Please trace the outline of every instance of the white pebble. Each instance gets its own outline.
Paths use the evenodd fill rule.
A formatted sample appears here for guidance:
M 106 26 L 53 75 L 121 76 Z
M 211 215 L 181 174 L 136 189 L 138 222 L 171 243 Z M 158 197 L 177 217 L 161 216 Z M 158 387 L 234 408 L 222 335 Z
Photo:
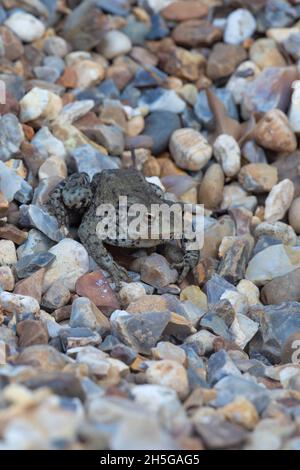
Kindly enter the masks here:
M 132 44 L 130 38 L 125 34 L 117 30 L 113 30 L 108 32 L 105 36 L 101 50 L 102 54 L 108 59 L 112 59 L 120 55 L 126 54 L 132 49 Z
M 12 314 L 16 313 L 21 314 L 29 313 L 36 314 L 40 311 L 40 307 L 38 301 L 32 297 L 15 294 L 8 292 L 4 291 L 0 293 L 0 304 L 1 308 L 7 312 Z
M 212 147 L 201 133 L 190 128 L 183 128 L 175 131 L 172 135 L 170 141 L 170 152 L 177 165 L 181 168 L 193 171 L 201 170 L 208 162 L 212 156 Z
M 247 10 L 242 8 L 234 11 L 228 16 L 227 22 L 224 35 L 224 42 L 228 44 L 232 44 L 237 45 L 241 44 L 244 40 L 252 36 L 256 29 L 256 21 L 253 15 Z
M 38 19 L 32 15 L 27 13 L 18 11 L 14 13 L 5 21 L 5 25 L 9 27 L 22 41 L 27 42 L 31 42 L 36 40 L 42 37 L 45 32 L 45 27 L 43 23 Z
M 221 165 L 226 176 L 231 177 L 235 176 L 239 172 L 241 165 L 241 153 L 240 148 L 238 144 L 235 139 L 231 136 L 226 134 L 221 134 L 216 140 L 214 144 L 214 155 L 216 159 Z
M 269 222 L 275 222 L 283 219 L 286 213 L 290 207 L 294 197 L 294 185 L 292 181 L 288 179 L 285 179 L 273 187 L 266 200 L 265 205 L 265 220 Z
M 16 249 L 14 243 L 10 240 L 0 240 L 0 266 L 10 266 L 16 264 L 17 260 Z

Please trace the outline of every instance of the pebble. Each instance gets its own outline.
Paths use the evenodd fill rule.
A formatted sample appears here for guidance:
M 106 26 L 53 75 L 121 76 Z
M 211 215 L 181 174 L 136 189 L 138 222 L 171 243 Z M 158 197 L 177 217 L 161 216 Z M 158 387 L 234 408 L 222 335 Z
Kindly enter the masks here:
M 266 284 L 262 290 L 261 295 L 262 299 L 265 304 L 276 305 L 289 301 L 300 301 L 300 292 L 299 283 L 300 273 L 300 269 L 296 269 L 285 275 L 277 277 L 271 281 Z
M 164 287 L 170 284 L 175 283 L 178 277 L 178 274 L 176 270 L 171 268 L 169 264 L 165 258 L 161 255 L 155 253 L 145 259 L 142 265 L 141 272 L 141 280 L 146 283 L 158 288 Z
M 47 38 L 44 43 L 44 51 L 47 55 L 52 56 L 54 56 L 64 58 L 68 53 L 69 48 L 67 42 L 62 37 L 58 36 L 53 36 Z
M 168 111 L 174 113 L 179 114 L 183 112 L 186 106 L 185 102 L 180 98 L 174 90 L 167 90 L 160 88 L 155 88 L 157 89 L 145 91 L 139 101 L 139 106 L 143 107 L 147 107 L 150 112 L 157 111 Z
M 34 16 L 28 13 L 21 11 L 16 11 L 5 21 L 5 25 L 9 27 L 23 42 L 29 43 L 41 38 L 45 32 L 45 27 L 43 23 Z
M 66 156 L 66 151 L 62 141 L 54 137 L 48 127 L 42 127 L 35 135 L 32 140 L 32 144 L 45 159 L 50 158 L 48 157 L 55 156 L 64 159 Z
M 50 249 L 49 252 L 56 257 L 52 264 L 47 268 L 44 279 L 43 290 L 45 293 L 53 283 L 59 281 L 64 283 L 65 287 L 71 291 L 75 291 L 75 285 L 77 280 L 89 270 L 89 260 L 88 255 L 84 247 L 79 243 L 71 239 L 66 238 Z
M 180 296 L 180 300 L 184 301 L 188 301 L 205 311 L 207 311 L 208 305 L 207 301 L 207 297 L 205 293 L 201 291 L 201 289 L 197 286 L 193 286 L 191 285 L 182 290 Z
M 223 134 L 218 137 L 215 142 L 213 148 L 214 155 L 216 159 L 221 165 L 224 172 L 226 176 L 231 177 L 235 176 L 239 172 L 241 165 L 241 153 L 239 145 L 236 141 L 232 136 Z
M 243 41 L 251 37 L 255 32 L 257 27 L 255 18 L 249 10 L 240 8 L 234 11 L 228 16 L 225 30 L 224 35 L 224 39 L 225 43 L 230 44 L 235 44 L 235 45 L 243 43 Z
M 255 130 L 255 138 L 257 143 L 263 147 L 277 152 L 293 152 L 297 147 L 297 140 L 291 128 L 287 116 L 281 111 L 276 109 L 266 113 L 264 117 L 259 122 Z
M 152 353 L 154 357 L 154 359 L 159 360 L 169 360 L 177 362 L 182 365 L 185 365 L 186 361 L 186 355 L 185 351 L 181 348 L 169 342 L 162 342 L 164 341 L 157 343 L 156 347 L 152 349 Z
M 297 237 L 295 232 L 292 227 L 282 222 L 273 222 L 275 223 L 262 222 L 256 226 L 254 233 L 255 237 L 258 238 L 266 236 L 273 238 L 287 245 L 296 245 L 296 239 Z
M 143 133 L 151 138 L 153 142 L 152 148 L 151 149 L 154 156 L 163 152 L 168 149 L 169 141 L 171 136 L 176 130 L 180 128 L 180 120 L 177 114 L 167 111 L 154 111 L 149 114 L 145 119 L 145 127 Z
M 180 168 L 187 169 L 193 171 L 197 171 L 203 168 L 208 162 L 212 156 L 212 148 L 204 137 L 198 132 L 192 129 L 187 128 L 185 129 L 179 129 L 172 134 L 170 141 L 170 151 L 175 162 Z
M 273 187 L 266 200 L 265 205 L 265 220 L 268 222 L 275 222 L 279 220 L 283 219 L 286 213 L 289 209 L 293 200 L 294 194 L 294 185 L 289 179 L 285 179 Z
M 229 376 L 235 376 L 239 377 L 241 374 L 240 372 L 224 349 L 210 356 L 208 363 L 208 368 L 207 372 L 208 376 L 208 381 L 211 386 L 215 385 L 218 382 L 222 379 Z
M 229 404 L 219 409 L 218 412 L 231 422 L 240 425 L 249 430 L 253 430 L 259 422 L 259 416 L 256 409 L 251 402 L 243 398 L 237 398 L 236 400 Z
M 201 46 L 208 46 L 216 42 L 221 39 L 222 35 L 222 31 L 207 21 L 203 20 L 192 19 L 187 21 L 180 22 L 173 30 L 172 37 L 176 44 L 178 44 L 184 47 L 190 47 L 195 48 Z
M 49 310 L 55 310 L 64 306 L 70 301 L 71 295 L 68 289 L 62 284 L 58 280 L 58 282 L 52 284 L 52 285 L 43 296 L 42 303 L 43 308 Z
M 0 160 L 5 162 L 11 158 L 19 152 L 21 144 L 24 139 L 24 133 L 21 125 L 15 115 L 10 113 L 0 116 L 0 137 L 1 141 L 0 156 Z
M 113 59 L 117 56 L 129 53 L 132 47 L 131 41 L 129 37 L 125 34 L 120 31 L 114 30 L 110 30 L 105 36 L 101 45 L 101 51 L 104 56 L 108 59 Z
M 262 70 L 266 68 L 273 67 L 284 67 L 286 64 L 285 60 L 283 56 L 278 49 L 276 42 L 272 39 L 265 38 L 261 38 L 256 40 L 253 44 L 250 49 L 250 59 Z
M 92 330 L 96 330 L 102 334 L 107 334 L 110 330 L 110 324 L 107 318 L 103 314 L 96 306 L 96 305 L 87 298 L 81 297 L 73 301 L 70 319 L 70 324 L 71 328 L 75 328 L 82 327 L 89 328 Z
M 19 338 L 18 343 L 19 347 L 24 348 L 35 345 L 44 344 L 48 344 L 48 335 L 46 330 L 41 321 L 35 320 L 25 320 L 17 323 L 17 334 Z
M 141 283 L 133 282 L 132 283 L 123 285 L 119 292 L 119 297 L 121 301 L 122 305 L 126 307 L 132 302 L 139 300 L 142 296 L 146 295 L 146 291 L 144 286 Z
M 146 378 L 150 384 L 156 384 L 167 387 L 176 391 L 180 399 L 181 398 L 185 398 L 187 395 L 189 390 L 187 373 L 184 367 L 176 361 L 170 360 L 165 359 L 160 361 L 150 363 L 146 371 Z
M 109 309 L 112 311 L 119 308 L 119 303 L 116 296 L 115 292 L 111 288 L 109 283 L 102 272 L 91 272 L 82 276 L 77 280 L 75 288 L 78 295 L 89 298 L 95 305 L 101 309 Z
M 33 297 L 21 295 L 3 291 L 4 292 L 0 292 L 0 304 L 1 308 L 10 314 L 15 314 L 19 315 L 26 314 L 31 314 L 35 315 L 39 313 L 40 309 L 39 303 Z
M 190 0 L 184 1 L 180 0 L 171 3 L 167 6 L 161 10 L 161 14 L 166 20 L 171 21 L 183 21 L 191 19 L 200 18 L 204 17 L 208 14 L 208 9 L 207 5 L 196 2 Z
M 300 197 L 296 197 L 293 201 L 290 207 L 288 215 L 289 221 L 289 223 L 298 235 L 300 234 Z
M 207 74 L 210 79 L 216 80 L 228 77 L 236 70 L 237 66 L 247 58 L 244 49 L 239 46 L 221 43 L 217 43 L 213 48 L 208 60 L 207 67 Z
M 259 286 L 263 285 L 277 277 L 285 275 L 300 267 L 300 247 L 291 247 L 286 245 L 278 244 L 269 247 L 255 255 L 250 261 L 247 268 L 245 278 Z
M 223 199 L 224 179 L 225 181 L 224 174 L 222 168 L 219 164 L 212 164 L 207 170 L 202 180 L 199 188 L 198 197 L 199 203 L 203 204 L 208 209 L 214 209 L 218 208 L 221 203 Z
M 246 279 L 242 279 L 238 284 L 237 287 L 237 291 L 243 295 L 247 298 L 248 305 L 251 306 L 260 304 L 260 292 L 258 288 L 255 284 L 250 281 Z
M 10 267 L 8 266 L 1 266 L 0 269 L 0 287 L 5 291 L 13 291 L 15 285 L 15 281 L 13 273 Z
M 40 252 L 36 254 L 23 256 L 16 264 L 15 267 L 18 278 L 21 279 L 26 278 L 33 274 L 41 268 L 50 266 L 54 261 L 57 257 L 55 255 L 49 252 Z
M 35 87 L 24 96 L 20 102 L 21 112 L 20 117 L 21 121 L 25 123 L 31 121 L 35 120 L 39 118 L 50 120 L 56 118 L 62 108 L 62 102 L 60 97 L 54 93 L 45 89 Z
M 262 163 L 254 163 L 243 166 L 240 171 L 238 177 L 240 183 L 246 191 L 254 193 L 267 193 L 271 191 L 273 187 L 277 184 L 278 180 L 278 174 L 277 169 L 269 165 Z
M 16 264 L 17 262 L 17 257 L 16 250 L 15 246 L 13 242 L 9 240 L 0 240 L 0 265 L 3 266 L 11 266 Z
M 14 290 L 14 293 L 24 296 L 30 296 L 37 300 L 38 303 L 41 304 L 42 294 L 42 288 L 45 270 L 46 269 L 42 268 L 30 276 L 18 282 L 17 283 Z

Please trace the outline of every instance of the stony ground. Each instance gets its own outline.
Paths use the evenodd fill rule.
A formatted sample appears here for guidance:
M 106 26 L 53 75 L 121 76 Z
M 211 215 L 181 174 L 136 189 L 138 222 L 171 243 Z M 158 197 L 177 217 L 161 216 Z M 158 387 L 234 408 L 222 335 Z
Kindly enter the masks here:
M 300 48 L 300 3 L 296 0 L 130 0 L 1 0 L 0 13 L 0 256 L 0 449 L 300 449 L 300 153 L 297 149 L 300 130 L 299 70 Z M 153 254 L 138 249 L 131 255 L 119 247 L 112 251 L 115 259 L 129 270 L 133 282 L 124 285 L 118 294 L 107 274 L 99 269 L 76 236 L 76 223 L 72 228 L 72 237 L 67 239 L 55 220 L 43 208 L 52 189 L 74 171 L 85 171 L 91 177 L 104 169 L 132 166 L 132 148 L 136 149 L 136 166 L 175 200 L 205 204 L 205 242 L 195 272 L 179 285 L 177 271 L 171 268 L 176 247 Z

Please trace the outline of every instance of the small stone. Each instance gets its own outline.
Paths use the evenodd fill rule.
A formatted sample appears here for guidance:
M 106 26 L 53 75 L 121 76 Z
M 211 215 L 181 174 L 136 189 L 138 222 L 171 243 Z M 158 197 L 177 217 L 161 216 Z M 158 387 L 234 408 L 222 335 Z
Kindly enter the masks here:
M 257 125 L 255 131 L 255 138 L 258 144 L 265 148 L 278 152 L 293 152 L 297 147 L 297 141 L 286 116 L 283 112 L 278 109 L 274 109 L 274 110 L 267 112 Z
M 218 250 L 220 245 L 222 241 L 225 236 L 231 236 L 235 235 L 235 226 L 233 220 L 229 217 L 223 217 L 206 228 L 204 234 L 204 245 L 201 251 L 201 258 L 203 259 L 211 257 L 212 258 L 218 258 Z
M 183 301 L 188 301 L 205 311 L 207 311 L 208 304 L 207 303 L 207 297 L 205 293 L 201 291 L 201 289 L 197 286 L 189 286 L 182 290 L 182 291 L 180 295 L 180 300 Z
M 0 269 L 0 286 L 3 290 L 8 291 L 13 291 L 15 285 L 15 281 L 14 276 L 10 267 L 8 266 L 1 266 Z
M 68 361 L 66 357 L 62 354 L 52 347 L 48 345 L 34 345 L 26 348 L 20 353 L 17 359 L 17 364 L 31 365 L 47 372 L 62 370 L 65 366 Z
M 100 83 L 103 79 L 105 75 L 104 66 L 100 63 L 98 63 L 91 60 L 85 59 L 87 60 L 81 60 L 72 65 L 72 69 L 75 73 L 77 78 L 76 81 L 76 88 L 85 89 L 89 88 L 96 84 Z
M 156 346 L 171 318 L 171 314 L 166 311 L 141 313 L 138 315 L 133 315 L 129 314 L 125 311 L 116 310 L 112 315 L 110 319 L 113 332 L 120 340 L 132 348 L 136 352 L 147 355 L 151 353 L 151 349 Z
M 279 51 L 276 42 L 272 39 L 263 38 L 256 40 L 250 49 L 250 59 L 262 70 L 269 67 L 284 67 L 286 64 L 285 59 Z
M 18 37 L 8 28 L 4 26 L 0 26 L 0 37 L 1 47 L 3 47 L 3 54 L 6 59 L 13 61 L 20 59 L 24 52 L 24 48 L 22 43 Z
M 18 282 L 15 287 L 14 293 L 24 296 L 30 296 L 37 300 L 39 304 L 41 303 L 43 282 L 45 270 L 44 267 L 30 276 L 23 280 Z
M 217 80 L 223 78 L 229 77 L 234 72 L 238 65 L 242 62 L 247 58 L 245 50 L 242 47 L 223 43 L 217 43 L 213 48 L 208 60 L 207 69 L 207 76 L 213 80 Z
M 197 171 L 203 168 L 208 162 L 212 156 L 212 148 L 201 134 L 195 130 L 186 128 L 187 129 L 179 129 L 173 133 L 170 142 L 170 152 L 177 165 L 181 168 L 193 171 Z
M 265 205 L 265 220 L 268 222 L 275 222 L 279 220 L 283 219 L 286 213 L 289 209 L 293 200 L 294 194 L 294 187 L 293 183 L 289 179 L 285 179 L 273 187 L 266 200 Z
M 260 304 L 260 292 L 258 288 L 255 284 L 248 280 L 244 279 L 243 279 L 238 283 L 237 287 L 237 291 L 243 295 L 247 298 L 248 305 L 251 306 L 255 305 Z
M 185 47 L 191 47 L 208 46 L 222 39 L 222 31 L 207 21 L 203 20 L 191 19 L 193 20 L 184 21 L 178 24 L 173 30 L 172 37 L 175 43 L 181 45 Z
M 216 420 L 216 422 L 207 422 L 196 424 L 197 431 L 200 435 L 207 449 L 214 450 L 230 449 L 234 448 L 238 448 L 246 441 L 247 437 L 247 433 L 243 427 L 226 421 L 222 421 Z
M 292 67 L 271 67 L 265 69 L 253 80 L 248 83 L 241 105 L 242 116 L 245 120 L 248 119 L 253 112 L 262 113 L 262 114 L 272 110 L 276 114 L 276 107 L 277 109 L 285 112 L 290 103 L 290 88 L 292 84 L 297 78 L 297 71 Z M 272 138 L 273 144 L 277 143 L 277 139 Z M 265 84 L 268 83 L 268 90 L 266 90 Z M 285 128 L 285 119 L 282 120 Z
M 175 283 L 178 277 L 178 274 L 176 270 L 171 268 L 169 264 L 165 258 L 161 255 L 157 254 L 153 254 L 144 260 L 141 271 L 141 277 L 142 281 L 159 288 L 164 287 L 170 284 Z
M 241 374 L 227 353 L 223 350 L 222 350 L 210 356 L 208 363 L 208 370 L 207 370 L 209 385 L 214 386 L 218 382 L 225 377 L 230 376 L 240 376 Z
M 70 327 L 75 328 L 82 327 L 89 328 L 92 330 L 97 330 L 101 334 L 107 334 L 110 330 L 110 324 L 108 319 L 103 314 L 96 306 L 96 305 L 87 298 L 81 297 L 82 298 L 75 299 L 72 305 L 71 315 L 70 320 Z
M 17 263 L 17 259 L 15 246 L 13 242 L 9 240 L 0 240 L 0 266 L 9 266 L 14 265 Z
M 254 234 L 256 238 L 264 237 L 265 236 L 270 237 L 284 244 L 293 246 L 296 245 L 296 239 L 297 237 L 295 232 L 292 227 L 282 222 L 275 222 L 273 223 L 263 222 L 258 224 L 255 229 Z
M 295 198 L 290 207 L 288 217 L 289 219 L 289 223 L 293 228 L 298 235 L 300 234 L 300 197 L 296 198 L 296 200 Z
M 243 41 L 249 38 L 253 35 L 256 30 L 256 20 L 254 16 L 248 10 L 240 8 L 235 10 L 228 16 L 225 30 L 224 35 L 224 39 L 225 43 L 237 45 L 243 43 Z
M 132 283 L 123 285 L 119 292 L 119 297 L 121 301 L 122 305 L 126 307 L 132 302 L 138 301 L 139 299 L 145 295 L 146 295 L 146 291 L 144 287 L 141 283 L 134 282 Z
M 27 232 L 23 231 L 19 229 L 13 225 L 9 224 L 5 224 L 4 226 L 0 226 L 0 238 L 7 239 L 12 241 L 16 244 L 19 245 L 23 243 L 27 240 Z
M 108 281 L 102 272 L 92 272 L 82 276 L 77 280 L 76 285 L 76 293 L 81 296 L 89 298 L 95 305 L 101 309 L 110 309 L 110 311 L 115 310 L 119 308 L 119 303 L 115 293 L 110 286 Z
M 183 399 L 187 396 L 189 389 L 187 373 L 184 367 L 176 362 L 171 360 L 163 360 L 155 362 L 151 362 L 148 367 L 146 373 L 146 378 L 150 384 L 156 384 L 168 387 L 176 391 L 179 397 L 179 398 Z
M 249 430 L 253 430 L 259 421 L 259 416 L 256 409 L 251 402 L 246 399 L 241 397 L 237 399 L 231 403 L 219 409 L 218 408 L 218 413 L 222 414 L 225 418 L 234 423 L 242 426 Z
M 25 320 L 17 323 L 17 334 L 19 337 L 18 345 L 22 348 L 40 344 L 48 344 L 48 335 L 46 330 L 41 321 L 33 320 Z
M 9 209 L 9 203 L 0 190 L 0 218 L 1 218 L 6 216 Z
M 23 244 L 17 249 L 18 257 L 20 260 L 24 256 L 26 256 L 48 251 L 55 243 L 48 239 L 44 234 L 39 231 L 35 229 L 31 229 L 28 233 L 28 237 L 25 243 Z
M 277 245 L 270 246 L 257 254 L 250 260 L 247 268 L 245 277 L 254 283 L 258 286 L 264 285 L 268 282 L 280 276 L 283 276 L 291 272 L 300 267 L 300 247 L 292 247 L 279 244 Z
M 38 376 L 33 377 L 26 381 L 25 381 L 24 385 L 31 390 L 35 390 L 46 387 L 51 390 L 53 394 L 57 395 L 61 397 L 73 397 L 78 398 L 82 401 L 86 400 L 85 399 L 85 393 L 81 384 L 81 380 L 70 373 L 60 372 L 53 372 L 49 373 L 38 374 Z
M 38 174 L 40 182 L 41 180 L 49 178 L 53 176 L 57 176 L 61 178 L 61 179 L 65 179 L 67 177 L 68 173 L 66 163 L 61 158 L 56 156 L 51 156 L 40 166 Z
M 107 150 L 109 154 L 114 155 L 120 155 L 123 153 L 125 144 L 123 132 L 116 126 L 97 125 L 97 143 L 104 146 Z
M 155 360 L 171 360 L 177 362 L 182 365 L 185 365 L 186 361 L 186 355 L 185 351 L 181 348 L 169 342 L 159 342 L 156 347 L 152 349 L 152 354 Z
M 286 302 L 279 305 L 270 305 L 264 307 L 263 320 L 261 324 L 261 330 L 263 342 L 262 353 L 276 364 L 280 361 L 283 348 L 286 344 L 291 335 L 299 331 L 300 319 L 300 303 L 296 302 Z
M 277 305 L 289 301 L 293 301 L 300 302 L 300 269 L 295 269 L 295 270 L 283 276 L 276 277 L 276 278 L 266 284 L 263 288 L 261 294 L 262 299 L 265 304 Z
M 260 70 L 254 62 L 250 61 L 245 61 L 239 65 L 229 80 L 225 88 L 230 91 L 237 106 L 242 103 L 244 96 L 247 91 L 248 82 L 252 82 L 259 74 Z
M 91 181 L 95 174 L 100 173 L 104 169 L 117 169 L 118 167 L 116 162 L 110 157 L 101 153 L 89 145 L 82 145 L 71 151 L 71 156 L 74 163 L 78 172 L 87 172 Z
M 131 51 L 132 46 L 130 38 L 125 34 L 120 31 L 113 30 L 108 32 L 105 36 L 101 45 L 101 53 L 108 59 L 112 59 L 120 55 L 124 55 Z
M 63 34 L 67 41 L 73 46 L 73 50 L 80 51 L 88 50 L 94 48 L 103 38 L 106 25 L 106 18 L 97 2 L 92 2 L 88 0 L 85 0 L 72 9 L 68 15 L 63 28 Z
M 32 255 L 23 256 L 16 264 L 15 268 L 19 279 L 27 278 L 29 276 L 33 274 L 40 269 L 44 267 L 48 267 L 55 259 L 55 255 L 49 252 L 40 252 L 40 253 Z
M 144 92 L 139 102 L 139 107 L 147 107 L 150 112 L 157 111 L 167 111 L 178 114 L 183 112 L 186 107 L 185 103 L 177 94 L 174 90 L 166 90 L 162 88 L 155 88 Z
M 219 136 L 216 140 L 214 144 L 214 155 L 216 159 L 222 166 L 224 172 L 226 176 L 231 177 L 235 176 L 239 172 L 241 164 L 241 153 L 239 145 L 233 137 L 229 135 L 224 134 Z
M 47 38 L 44 43 L 44 51 L 47 55 L 52 56 L 54 56 L 63 58 L 67 55 L 68 51 L 68 45 L 64 38 L 57 36 L 53 36 Z
M 71 239 L 64 239 L 48 251 L 57 257 L 47 270 L 44 278 L 43 291 L 46 292 L 53 283 L 57 281 L 60 281 L 64 283 L 65 287 L 71 291 L 75 291 L 75 285 L 77 280 L 83 275 L 88 272 L 89 266 L 89 258 L 86 250 L 81 244 Z
M 0 306 L 7 312 L 11 314 L 16 314 L 20 315 L 25 314 L 30 314 L 30 313 L 34 315 L 39 313 L 40 307 L 37 301 L 32 297 L 28 296 L 24 296 L 3 291 L 4 292 L 0 292 Z
M 24 133 L 22 127 L 17 118 L 14 114 L 5 114 L 0 117 L 0 138 L 1 142 L 0 153 L 0 160 L 4 161 L 8 160 L 19 151 L 21 143 L 24 139 Z
M 248 262 L 250 258 L 253 248 L 254 243 L 252 237 L 237 237 L 233 242 L 233 244 L 226 253 L 221 262 L 218 271 L 219 275 L 225 279 L 232 284 L 237 284 L 237 282 L 244 278 Z
M 207 170 L 201 182 L 199 189 L 199 203 L 204 204 L 205 208 L 212 210 L 218 208 L 221 203 L 223 198 L 224 180 L 224 174 L 222 168 L 219 164 L 212 164 Z
M 35 135 L 32 140 L 32 144 L 42 155 L 46 159 L 52 156 L 55 156 L 64 159 L 66 155 L 66 151 L 64 147 L 63 142 L 53 136 L 48 127 L 42 127 Z
M 50 310 L 54 310 L 60 308 L 64 306 L 70 301 L 71 295 L 68 289 L 60 282 L 56 282 L 50 287 L 44 295 L 42 301 L 42 305 L 44 309 Z
M 130 303 L 126 310 L 129 313 L 136 314 L 150 312 L 157 312 L 164 311 L 168 309 L 168 304 L 165 298 L 161 296 L 157 295 L 144 295 L 137 300 Z
M 171 136 L 175 131 L 181 127 L 179 118 L 177 114 L 166 111 L 156 111 L 151 113 L 146 117 L 145 122 L 144 135 L 151 137 L 153 141 L 152 150 L 153 155 L 159 154 L 167 150 L 169 144 L 169 140 Z
M 38 19 L 34 16 L 23 11 L 15 11 L 5 22 L 6 26 L 7 26 L 24 42 L 32 42 L 40 38 L 44 35 L 45 31 L 45 27 L 43 23 Z
M 179 0 L 172 3 L 161 10 L 161 14 L 166 20 L 175 21 L 183 21 L 197 18 L 201 18 L 207 15 L 208 11 L 208 7 L 204 4 L 189 0 L 185 1 Z
M 22 122 L 26 122 L 35 120 L 39 118 L 42 118 L 50 120 L 56 118 L 62 108 L 62 102 L 60 97 L 52 92 L 47 90 L 35 87 L 24 96 L 20 102 L 21 112 L 20 117 Z
M 250 192 L 259 193 L 270 192 L 275 185 L 277 184 L 278 180 L 278 174 L 277 169 L 269 165 L 262 163 L 254 163 L 243 166 L 239 173 L 239 181 L 245 190 Z

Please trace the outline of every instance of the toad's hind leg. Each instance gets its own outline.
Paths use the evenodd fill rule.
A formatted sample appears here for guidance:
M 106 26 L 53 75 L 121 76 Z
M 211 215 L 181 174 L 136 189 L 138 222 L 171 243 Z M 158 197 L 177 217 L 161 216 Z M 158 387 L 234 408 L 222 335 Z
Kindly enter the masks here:
M 193 250 L 187 250 L 187 242 L 186 240 L 182 240 L 182 246 L 184 254 L 183 257 L 182 261 L 179 263 L 173 263 L 172 267 L 181 271 L 178 281 L 178 282 L 182 282 L 186 277 L 191 270 L 192 272 L 198 263 L 199 259 L 199 251 Z
M 121 288 L 122 281 L 126 282 L 130 282 L 130 279 L 126 270 L 122 267 L 117 264 L 113 259 L 112 255 L 108 252 L 103 243 L 96 234 L 89 234 L 87 237 L 83 224 L 78 231 L 78 235 L 81 241 L 87 250 L 89 254 L 100 267 L 109 273 L 112 277 L 115 283 L 118 290 Z

